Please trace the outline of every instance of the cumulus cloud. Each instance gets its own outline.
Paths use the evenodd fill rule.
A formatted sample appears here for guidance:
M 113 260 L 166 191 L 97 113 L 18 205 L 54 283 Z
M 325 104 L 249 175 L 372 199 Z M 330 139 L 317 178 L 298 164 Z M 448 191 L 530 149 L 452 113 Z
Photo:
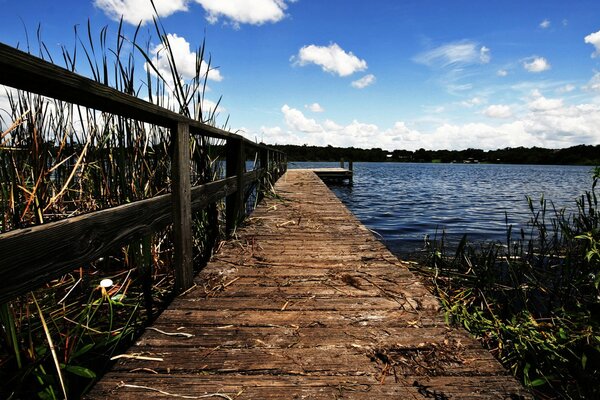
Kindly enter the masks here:
M 501 69 L 497 71 L 497 75 L 501 77 L 506 77 L 508 75 L 508 71 L 504 69 Z
M 325 111 L 323 107 L 318 103 L 317 104 L 316 102 L 309 105 L 304 106 L 312 112 L 317 113 L 321 113 Z
M 551 24 L 551 23 L 548 19 L 544 19 L 539 25 L 540 28 L 545 29 L 549 28 Z
M 175 34 L 168 34 L 167 38 L 171 47 L 175 63 L 177 70 L 180 75 L 179 79 L 189 79 L 195 76 L 196 72 L 196 60 L 197 56 L 196 52 L 191 51 L 190 46 L 186 39 Z M 172 75 L 166 49 L 163 44 L 159 44 L 151 50 L 153 64 L 159 72 L 168 82 L 172 82 Z M 221 81 L 223 78 L 218 69 L 210 68 L 206 62 L 202 60 L 201 69 L 201 75 L 207 74 L 208 79 L 214 81 Z M 147 64 L 145 68 L 150 68 Z
M 281 109 L 281 111 L 284 115 L 285 123 L 291 128 L 297 131 L 304 133 L 316 133 L 323 132 L 323 127 L 314 120 L 315 119 L 307 118 L 299 109 L 292 108 L 285 104 Z
M 294 56 L 290 59 L 297 65 L 304 66 L 308 64 L 314 64 L 320 66 L 323 71 L 336 74 L 342 77 L 351 75 L 357 72 L 367 70 L 367 61 L 360 59 L 351 52 L 346 52 L 337 43 L 333 43 L 328 46 L 307 45 L 301 48 L 296 56 Z
M 510 118 L 512 115 L 512 111 L 510 107 L 511 106 L 499 104 L 494 104 L 496 105 L 491 105 L 484 110 L 485 115 L 491 118 L 501 118 L 499 119 Z
M 267 23 L 274 23 L 281 20 L 286 16 L 285 11 L 287 7 L 285 0 L 229 0 L 225 1 L 221 0 L 194 0 L 204 8 L 207 14 L 206 18 L 209 23 L 215 23 L 223 18 L 231 22 L 237 27 L 241 24 L 261 25 Z
M 122 17 L 125 22 L 135 25 L 141 22 L 143 24 L 153 19 L 154 15 L 154 11 L 148 0 L 94 0 L 94 5 L 101 10 L 110 18 L 118 21 Z M 188 11 L 187 5 L 189 0 L 154 0 L 155 7 L 157 12 L 160 17 L 167 17 L 179 11 Z
M 352 82 L 351 84 L 353 88 L 361 89 L 365 88 L 375 83 L 376 79 L 376 77 L 372 74 L 368 74 L 361 78 Z
M 285 143 L 318 145 L 349 146 L 365 148 L 380 147 L 387 150 L 401 149 L 416 150 L 422 147 L 429 149 L 463 149 L 471 147 L 481 148 L 486 150 L 517 146 L 556 148 L 567 147 L 583 143 L 600 143 L 600 104 L 584 104 L 566 105 L 560 98 L 547 98 L 534 89 L 522 104 L 492 104 L 481 113 L 491 118 L 488 123 L 452 123 L 436 117 L 432 126 L 417 128 L 404 121 L 396 121 L 391 127 L 384 127 L 365 121 L 356 120 L 346 123 L 308 118 L 299 110 L 284 104 L 281 111 L 286 124 L 281 127 L 261 127 L 260 133 L 267 143 Z
M 465 40 L 446 44 L 419 54 L 412 59 L 416 62 L 432 67 L 437 66 L 446 67 L 458 64 L 485 64 L 491 61 L 490 49 L 485 46 L 480 46 L 474 42 Z
M 529 108 L 534 111 L 545 111 L 557 109 L 563 107 L 563 99 L 553 99 L 544 97 L 538 90 L 534 90 L 531 94 L 532 100 L 528 104 Z
M 592 53 L 592 57 L 596 57 L 600 55 L 600 31 L 595 32 L 588 35 L 583 39 L 585 43 L 593 45 L 595 49 L 594 53 Z
M 528 72 L 537 73 L 545 71 L 551 69 L 550 63 L 543 57 L 534 57 L 524 61 L 523 66 Z

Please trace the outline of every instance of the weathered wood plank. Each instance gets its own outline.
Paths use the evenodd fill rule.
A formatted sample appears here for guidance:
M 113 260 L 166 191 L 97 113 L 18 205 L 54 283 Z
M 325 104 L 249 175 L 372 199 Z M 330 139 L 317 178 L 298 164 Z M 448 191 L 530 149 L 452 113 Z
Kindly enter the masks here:
M 240 186 L 241 180 L 244 172 L 245 164 L 245 155 L 243 143 L 238 141 L 227 141 L 226 148 L 226 177 L 237 176 L 238 178 L 238 186 Z M 245 205 L 243 201 L 244 197 L 244 190 L 240 190 L 226 197 L 226 231 L 227 235 L 231 234 L 243 217 Z
M 179 294 L 193 285 L 192 240 L 192 218 L 191 195 L 190 162 L 190 148 L 189 125 L 179 122 L 172 130 L 173 149 L 171 177 L 173 186 L 172 191 L 172 207 L 173 223 L 175 292 Z
M 420 376 L 410 376 L 387 377 L 379 382 L 375 382 L 368 376 L 329 376 L 255 375 L 224 374 L 184 375 L 154 374 L 148 371 L 146 374 L 132 373 L 127 375 L 126 383 L 142 387 L 123 387 L 123 382 L 112 377 L 106 378 L 97 385 L 97 391 L 102 398 L 117 398 L 125 393 L 133 398 L 145 397 L 172 398 L 176 395 L 200 396 L 221 393 L 236 399 L 313 399 L 317 400 L 346 399 L 458 399 L 522 399 L 520 392 L 504 389 L 512 385 L 514 378 L 505 376 L 449 377 L 432 377 L 424 379 Z M 149 388 L 171 391 L 167 394 L 154 393 Z
M 195 280 L 196 288 L 174 301 L 127 353 L 155 357 L 161 360 L 121 359 L 90 394 L 88 398 L 117 397 L 125 399 L 154 395 L 148 388 L 157 388 L 171 394 L 190 395 L 225 393 L 235 399 L 340 398 L 348 399 L 423 398 L 482 399 L 528 397 L 527 393 L 489 353 L 463 331 L 446 325 L 438 303 L 421 282 L 359 223 L 312 173 L 291 171 L 275 185 L 280 198 L 266 198 L 236 235 L 237 239 L 224 245 Z M 189 337 L 171 336 L 167 334 L 180 333 Z

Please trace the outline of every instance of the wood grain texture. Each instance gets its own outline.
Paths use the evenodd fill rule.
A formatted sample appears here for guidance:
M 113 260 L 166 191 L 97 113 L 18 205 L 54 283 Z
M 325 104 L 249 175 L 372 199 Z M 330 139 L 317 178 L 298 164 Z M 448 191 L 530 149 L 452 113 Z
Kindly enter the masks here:
M 0 293 L 0 304 L 77 268 L 83 264 L 96 260 L 108 251 L 133 239 L 161 229 L 173 222 L 171 194 L 155 197 L 38 226 L 16 230 L 0 235 L 0 280 L 3 284 Z M 191 188 L 191 211 L 198 211 L 219 200 L 236 192 L 238 180 L 236 176 Z M 266 173 L 261 168 L 244 174 L 244 187 L 248 186 L 260 179 Z
M 437 301 L 420 281 L 359 222 L 312 172 L 289 170 L 276 184 L 277 198 L 265 198 L 237 233 L 237 239 L 226 243 L 195 280 L 197 287 L 185 295 L 177 298 L 155 323 L 156 330 L 149 328 L 127 353 L 157 357 L 163 361 L 122 359 L 98 382 L 87 399 L 109 398 L 130 399 L 155 397 L 196 396 L 218 393 L 240 400 L 249 399 L 511 399 L 531 397 L 495 359 L 464 331 L 446 326 Z M 191 337 L 169 336 L 159 331 L 186 333 Z
M 191 196 L 190 167 L 190 146 L 189 125 L 180 122 L 172 129 L 173 147 L 171 178 L 173 187 L 171 199 L 173 222 L 175 293 L 180 293 L 193 285 L 192 215 Z
M 163 228 L 172 223 L 171 204 L 171 195 L 167 194 L 149 199 L 143 200 L 42 225 L 13 231 L 0 235 L 0 280 L 3 284 L 0 293 L 0 303 L 41 285 L 88 262 L 94 261 L 108 251 L 132 239 Z M 192 188 L 192 210 L 197 211 L 237 190 L 237 181 L 235 177 Z M 253 177 L 250 172 L 246 178 L 252 179 Z

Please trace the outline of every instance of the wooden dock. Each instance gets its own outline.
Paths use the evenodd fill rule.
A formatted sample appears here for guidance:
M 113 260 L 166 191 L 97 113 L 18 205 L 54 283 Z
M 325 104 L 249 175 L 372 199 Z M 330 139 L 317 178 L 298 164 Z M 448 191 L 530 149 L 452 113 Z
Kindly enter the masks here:
M 314 169 L 309 169 L 312 171 L 323 181 L 343 181 L 347 180 L 350 183 L 352 183 L 353 177 L 353 170 L 342 168 L 316 168 Z
M 180 398 L 267 399 L 501 399 L 530 398 L 525 389 L 485 350 L 465 332 L 446 326 L 437 301 L 414 275 L 351 214 L 312 171 L 290 169 L 276 184 L 277 198 L 266 198 L 237 233 L 237 240 L 227 242 L 195 281 L 197 285 L 174 302 L 96 385 L 87 398 L 138 399 L 144 397 Z

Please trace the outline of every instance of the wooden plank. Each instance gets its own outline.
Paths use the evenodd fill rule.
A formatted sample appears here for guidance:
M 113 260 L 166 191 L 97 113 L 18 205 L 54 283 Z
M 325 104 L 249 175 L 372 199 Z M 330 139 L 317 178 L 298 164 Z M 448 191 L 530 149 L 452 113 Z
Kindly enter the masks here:
M 147 388 L 157 388 L 171 394 L 196 396 L 208 393 L 225 393 L 235 399 L 340 398 L 449 398 L 456 399 L 529 398 L 527 393 L 492 356 L 464 331 L 447 326 L 439 310 L 439 303 L 420 281 L 358 222 L 311 171 L 290 171 L 275 185 L 279 197 L 266 198 L 237 233 L 236 241 L 225 244 L 195 280 L 197 287 L 175 300 L 127 353 L 156 359 L 121 359 L 90 394 L 88 398 L 117 397 L 127 399 L 152 395 Z
M 173 398 L 181 396 L 211 396 L 217 398 L 214 394 L 221 394 L 237 400 L 254 399 L 305 399 L 318 400 L 345 399 L 349 400 L 380 399 L 496 399 L 522 399 L 521 393 L 501 389 L 507 385 L 511 385 L 514 378 L 506 376 L 452 377 L 435 377 L 424 379 L 419 376 L 388 376 L 380 382 L 373 381 L 369 376 L 335 376 L 283 375 L 258 374 L 252 375 L 228 374 L 217 375 L 213 374 L 180 375 L 153 373 L 149 371 L 145 374 L 129 373 L 125 384 L 114 377 L 107 377 L 96 386 L 100 398 L 130 398 L 139 399 L 140 397 Z M 154 391 L 151 389 L 167 391 L 167 394 Z M 137 387 L 125 387 L 126 383 Z
M 239 190 L 227 197 L 226 202 L 226 234 L 230 235 L 243 217 L 245 212 L 243 180 L 245 165 L 245 155 L 243 142 L 231 139 L 226 143 L 226 177 L 237 177 Z
M 133 239 L 161 229 L 173 222 L 171 204 L 171 194 L 160 196 L 37 226 L 16 230 L 0 235 L 0 279 L 3 283 L 3 289 L 0 293 L 0 304 L 77 268 L 83 264 L 94 261 L 107 252 Z M 191 188 L 191 209 L 195 212 L 237 191 L 238 178 L 232 177 Z M 260 169 L 244 174 L 244 185 L 247 186 L 260 179 L 264 171 Z
M 192 217 L 190 171 L 190 143 L 189 126 L 184 123 L 178 123 L 172 131 L 173 149 L 171 177 L 172 181 L 172 205 L 174 248 L 175 293 L 180 293 L 193 285 L 192 240 Z
M 77 268 L 82 264 L 96 260 L 107 252 L 135 238 L 163 228 L 172 222 L 171 206 L 171 194 L 159 196 L 42 225 L 16 230 L 0 235 L 0 279 L 3 283 L 3 289 L 0 293 L 0 303 L 7 301 L 20 294 L 40 286 L 49 281 Z M 192 188 L 192 208 L 195 212 L 237 190 L 237 179 L 230 178 Z

